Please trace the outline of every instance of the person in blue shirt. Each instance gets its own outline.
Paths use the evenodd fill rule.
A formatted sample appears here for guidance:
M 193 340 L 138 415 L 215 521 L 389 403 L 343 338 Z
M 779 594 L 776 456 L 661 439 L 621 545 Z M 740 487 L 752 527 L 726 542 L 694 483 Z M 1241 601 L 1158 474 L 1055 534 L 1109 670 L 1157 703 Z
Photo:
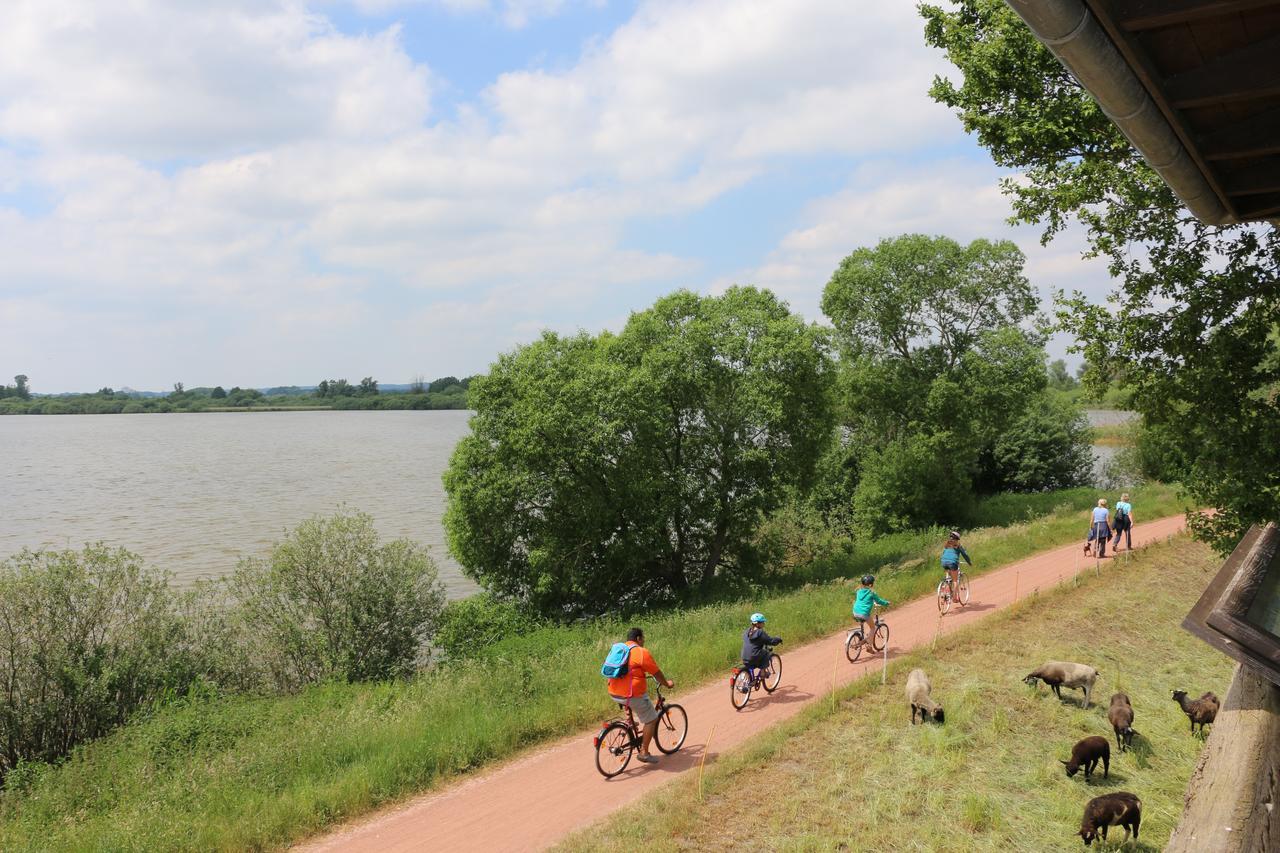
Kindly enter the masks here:
M 864 640 L 871 640 L 872 635 L 868 632 L 866 623 L 869 622 L 874 605 L 888 606 L 890 602 L 880 597 L 873 589 L 876 578 L 872 575 L 866 575 L 861 578 L 861 586 L 857 591 L 852 610 L 853 615 L 863 633 Z
M 958 531 L 952 530 L 949 534 L 941 556 L 941 564 L 949 580 L 951 589 L 952 599 L 958 603 L 964 605 L 957 597 L 958 584 L 959 562 L 961 558 L 972 567 L 972 561 L 960 542 L 960 535 Z
M 1124 534 L 1127 550 L 1132 551 L 1131 532 L 1133 524 L 1132 507 L 1129 501 L 1129 493 L 1123 493 L 1116 506 L 1114 521 L 1114 551 L 1118 552 L 1122 532 Z
M 1097 550 L 1097 556 L 1101 558 L 1106 556 L 1106 545 L 1112 535 L 1109 521 L 1110 517 L 1106 499 L 1099 499 L 1096 507 L 1092 509 L 1089 534 L 1085 546 L 1085 553 L 1089 553 L 1091 543 Z

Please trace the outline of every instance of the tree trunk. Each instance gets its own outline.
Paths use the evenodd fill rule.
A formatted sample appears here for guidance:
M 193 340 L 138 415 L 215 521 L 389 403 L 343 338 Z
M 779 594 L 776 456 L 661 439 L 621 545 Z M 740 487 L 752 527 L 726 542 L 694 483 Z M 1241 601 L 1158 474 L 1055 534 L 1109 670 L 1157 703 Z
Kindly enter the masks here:
M 1280 808 L 1275 808 L 1280 789 L 1280 689 L 1242 665 L 1238 665 L 1232 682 L 1187 789 L 1183 814 L 1165 850 L 1177 853 L 1199 853 L 1211 850 L 1217 853 L 1248 853 L 1280 849 Z

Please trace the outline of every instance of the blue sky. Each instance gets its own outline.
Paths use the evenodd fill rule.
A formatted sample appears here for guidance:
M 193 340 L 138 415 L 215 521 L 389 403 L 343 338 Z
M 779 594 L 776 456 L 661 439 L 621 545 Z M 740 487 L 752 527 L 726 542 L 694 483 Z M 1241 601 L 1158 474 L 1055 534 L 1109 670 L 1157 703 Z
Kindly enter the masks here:
M 838 0 L 349 0 L 137 1 L 124 10 L 88 0 L 16 0 L 0 30 L 0 375 L 27 373 L 37 391 L 213 385 L 313 384 L 323 377 L 373 375 L 385 382 L 482 371 L 496 356 L 544 330 L 618 328 L 629 314 L 678 286 L 713 293 L 735 282 L 769 286 L 817 322 L 821 289 L 840 258 L 859 246 L 908 231 L 1015 239 L 1028 255 L 1028 274 L 1041 290 L 1080 289 L 1100 299 L 1109 288 L 1104 269 L 1079 260 L 1080 239 L 1071 233 L 1044 249 L 1031 229 L 1009 229 L 997 169 L 926 92 L 933 75 L 950 70 L 924 43 L 913 4 L 859 4 Z

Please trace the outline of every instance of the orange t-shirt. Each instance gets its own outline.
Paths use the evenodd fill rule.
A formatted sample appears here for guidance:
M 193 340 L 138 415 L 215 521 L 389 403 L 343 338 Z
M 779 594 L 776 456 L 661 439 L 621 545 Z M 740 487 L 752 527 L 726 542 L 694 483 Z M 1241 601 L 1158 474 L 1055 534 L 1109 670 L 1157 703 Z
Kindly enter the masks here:
M 647 694 L 646 675 L 656 675 L 659 669 L 653 657 L 648 650 L 630 641 L 629 672 L 621 677 L 608 679 L 608 690 L 611 695 L 628 698 Z

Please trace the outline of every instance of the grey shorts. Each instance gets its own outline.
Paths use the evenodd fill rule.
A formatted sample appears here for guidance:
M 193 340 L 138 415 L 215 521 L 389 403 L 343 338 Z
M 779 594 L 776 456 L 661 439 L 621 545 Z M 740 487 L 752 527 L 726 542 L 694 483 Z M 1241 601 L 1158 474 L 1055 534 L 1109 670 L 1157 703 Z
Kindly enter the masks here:
M 647 694 L 631 698 L 619 697 L 610 694 L 610 698 L 621 706 L 626 706 L 629 702 L 633 714 L 640 724 L 645 725 L 658 720 L 658 713 Z

